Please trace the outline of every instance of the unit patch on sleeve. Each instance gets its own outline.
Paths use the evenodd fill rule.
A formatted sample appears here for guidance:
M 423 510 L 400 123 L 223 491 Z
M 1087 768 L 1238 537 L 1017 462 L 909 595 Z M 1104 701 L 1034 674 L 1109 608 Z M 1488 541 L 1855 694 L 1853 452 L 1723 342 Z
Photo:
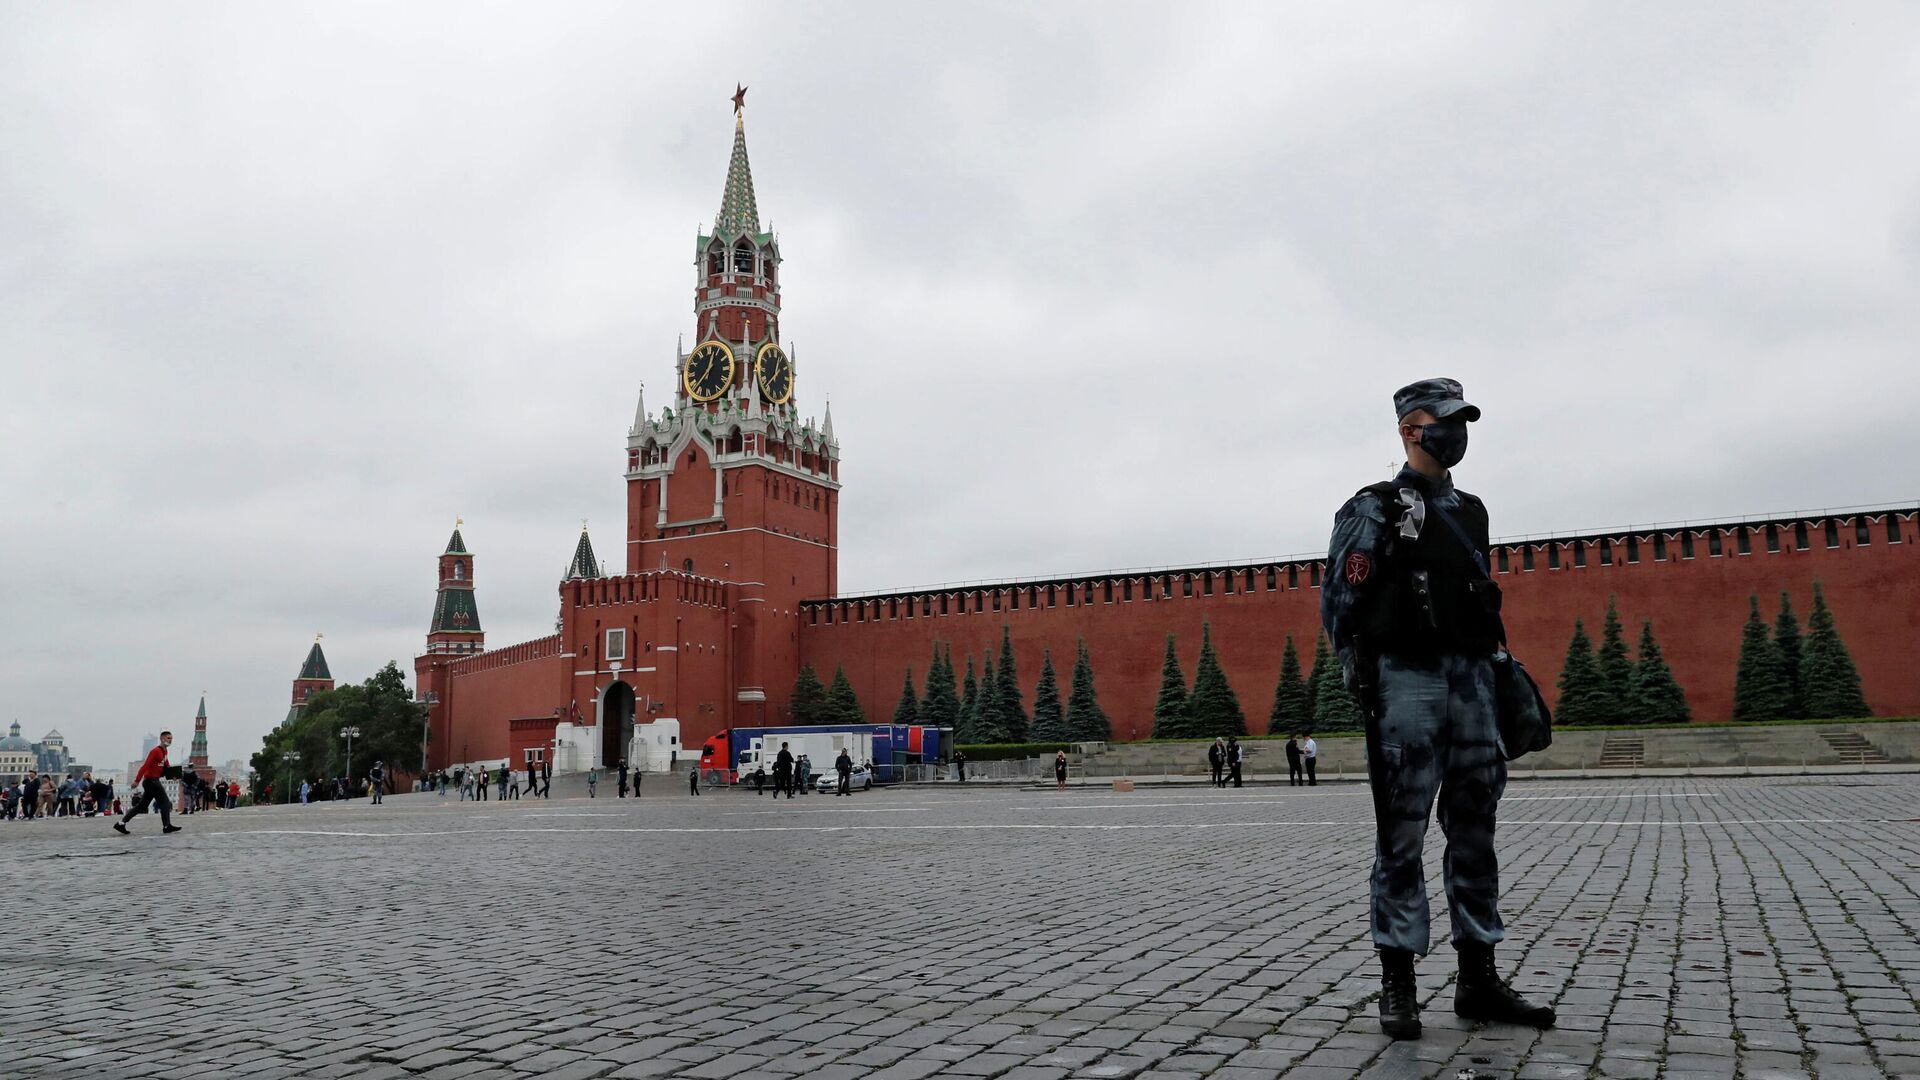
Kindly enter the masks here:
M 1372 566 L 1370 557 L 1366 553 L 1355 552 L 1349 554 L 1345 560 L 1344 573 L 1346 581 L 1349 585 L 1361 585 L 1370 575 Z

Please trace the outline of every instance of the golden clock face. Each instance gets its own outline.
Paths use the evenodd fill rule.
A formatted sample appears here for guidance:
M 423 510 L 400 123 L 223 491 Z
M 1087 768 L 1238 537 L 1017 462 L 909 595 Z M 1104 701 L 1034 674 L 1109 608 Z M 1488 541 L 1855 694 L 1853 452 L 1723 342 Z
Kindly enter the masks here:
M 760 392 L 764 400 L 772 404 L 786 404 L 792 397 L 794 375 L 792 361 L 779 345 L 769 342 L 761 347 L 756 356 L 755 372 Z
M 736 373 L 736 360 L 732 350 L 724 341 L 708 340 L 697 346 L 687 357 L 683 370 L 683 384 L 686 394 L 695 401 L 704 402 L 717 398 L 733 384 Z

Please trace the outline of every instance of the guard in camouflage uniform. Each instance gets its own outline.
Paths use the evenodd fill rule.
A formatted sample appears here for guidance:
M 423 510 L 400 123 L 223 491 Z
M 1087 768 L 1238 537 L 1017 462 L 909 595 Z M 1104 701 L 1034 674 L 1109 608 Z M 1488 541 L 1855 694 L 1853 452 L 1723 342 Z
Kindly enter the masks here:
M 1454 380 L 1432 378 L 1403 388 L 1393 396 L 1406 463 L 1394 480 L 1362 489 L 1336 513 L 1321 601 L 1323 623 L 1367 716 L 1368 764 L 1376 815 L 1376 857 L 1371 876 L 1371 932 L 1383 964 L 1382 1031 L 1402 1040 L 1421 1035 L 1412 963 L 1429 950 L 1429 912 L 1421 849 L 1435 802 L 1446 841 L 1445 888 L 1459 965 L 1454 1012 L 1466 1018 L 1551 1027 L 1554 1011 L 1519 998 L 1495 971 L 1493 948 L 1503 937 L 1494 842 L 1496 811 L 1507 777 L 1498 734 L 1491 656 L 1502 646 L 1498 588 L 1485 572 L 1489 541 L 1487 512 L 1478 498 L 1454 488 L 1450 471 L 1466 454 L 1468 423 L 1481 417 Z

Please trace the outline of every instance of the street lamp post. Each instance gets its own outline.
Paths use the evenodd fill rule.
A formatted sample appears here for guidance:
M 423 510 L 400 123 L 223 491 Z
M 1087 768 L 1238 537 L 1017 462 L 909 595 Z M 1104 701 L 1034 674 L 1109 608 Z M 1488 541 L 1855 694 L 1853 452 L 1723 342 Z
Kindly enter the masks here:
M 301 758 L 301 753 L 293 749 L 283 753 L 283 760 L 287 765 L 287 786 L 283 793 L 287 802 L 291 803 L 291 775 L 294 770 L 294 765 L 298 763 Z
M 422 755 L 421 776 L 422 780 L 426 779 L 428 768 L 428 746 L 430 734 L 431 710 L 438 702 L 437 694 L 433 691 L 428 691 L 416 699 L 426 708 L 423 714 Z
M 360 729 L 356 726 L 348 726 L 341 729 L 340 733 L 345 740 L 347 745 L 344 778 L 348 786 L 349 797 L 350 798 L 352 739 L 360 734 Z

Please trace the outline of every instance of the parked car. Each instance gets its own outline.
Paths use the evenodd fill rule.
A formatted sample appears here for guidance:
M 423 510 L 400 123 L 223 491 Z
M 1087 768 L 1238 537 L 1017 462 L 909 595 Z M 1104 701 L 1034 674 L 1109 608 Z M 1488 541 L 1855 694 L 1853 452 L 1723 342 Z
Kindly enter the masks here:
M 872 769 L 865 765 L 856 765 L 850 775 L 850 790 L 871 790 L 874 781 Z M 816 786 L 821 793 L 834 794 L 838 789 L 839 777 L 837 772 L 831 770 L 819 776 Z

